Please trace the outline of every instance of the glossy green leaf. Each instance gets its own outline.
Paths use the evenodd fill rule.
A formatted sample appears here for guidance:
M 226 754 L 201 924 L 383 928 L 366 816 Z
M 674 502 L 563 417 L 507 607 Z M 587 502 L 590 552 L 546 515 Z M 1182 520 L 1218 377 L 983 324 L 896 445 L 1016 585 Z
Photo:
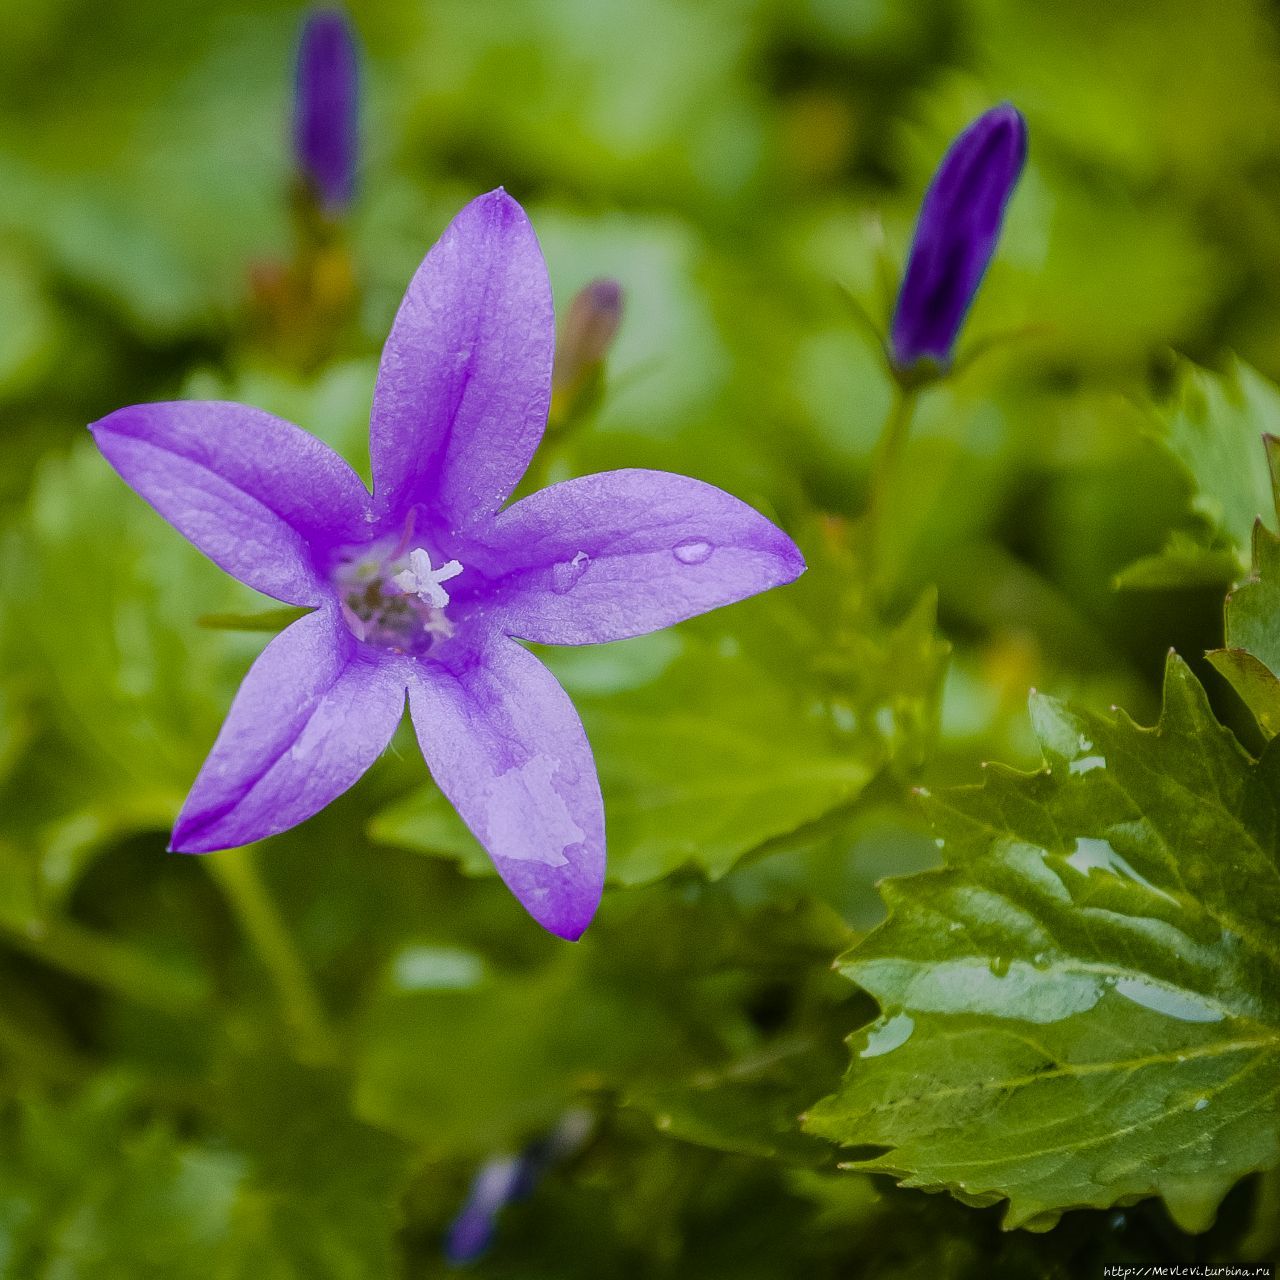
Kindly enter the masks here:
M 948 865 L 941 870 L 885 885 L 890 920 L 842 960 L 842 971 L 881 1003 L 882 1016 L 851 1039 L 855 1059 L 841 1089 L 811 1110 L 809 1128 L 842 1144 L 886 1148 L 855 1165 L 893 1173 L 908 1185 L 947 1190 L 973 1205 L 1008 1199 L 1007 1224 L 1044 1227 L 1066 1208 L 1106 1206 L 1158 1193 L 1187 1230 L 1207 1227 L 1222 1196 L 1242 1175 L 1280 1162 L 1280 860 L 1280 752 L 1270 748 L 1255 765 L 1211 715 L 1203 691 L 1182 661 L 1168 663 L 1163 716 L 1155 730 L 1140 729 L 1125 717 L 1078 713 L 1046 698 L 1032 705 L 1047 767 L 1032 776 L 993 766 L 983 787 L 950 792 L 931 802 Z

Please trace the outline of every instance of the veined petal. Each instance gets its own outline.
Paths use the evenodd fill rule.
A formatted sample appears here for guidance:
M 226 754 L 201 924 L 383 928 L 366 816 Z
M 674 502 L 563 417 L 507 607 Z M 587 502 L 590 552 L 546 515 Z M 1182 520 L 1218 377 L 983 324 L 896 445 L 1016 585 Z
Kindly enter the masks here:
M 603 804 L 591 751 L 576 710 L 555 679 L 536 657 L 506 637 L 498 635 L 449 665 L 422 661 L 409 688 L 410 713 L 424 757 L 437 784 L 487 851 L 505 882 L 537 922 L 556 935 L 574 941 L 593 917 L 602 892 L 605 864 Z
M 197 778 L 175 825 L 170 849 L 194 854 L 245 844 L 285 830 L 309 818 L 354 784 L 387 746 L 404 712 L 406 681 L 404 662 L 357 644 L 333 606 L 327 606 L 292 624 L 268 644 L 245 678 L 211 752 Z
M 520 206 L 500 188 L 471 202 L 461 211 L 428 254 L 412 280 L 384 349 L 374 395 L 371 431 L 371 454 L 378 511 L 395 523 L 413 503 L 425 503 L 442 526 L 459 529 L 499 509 L 523 475 L 544 432 L 549 404 L 554 342 L 553 302 L 545 265 L 534 231 Z
M 315 572 L 312 549 L 366 537 L 370 499 L 363 483 L 342 458 L 299 427 L 260 410 L 229 402 L 166 402 L 122 408 L 89 427 L 103 454 L 128 485 L 220 567 L 259 591 L 294 605 L 318 604 L 328 593 Z
M 512 635 L 542 643 L 587 645 L 647 633 L 793 580 L 805 569 L 803 558 L 790 538 L 751 507 L 711 485 L 678 474 L 632 469 L 591 475 L 556 484 L 519 501 L 497 517 L 482 538 L 497 581 L 491 600 L 496 624 Z

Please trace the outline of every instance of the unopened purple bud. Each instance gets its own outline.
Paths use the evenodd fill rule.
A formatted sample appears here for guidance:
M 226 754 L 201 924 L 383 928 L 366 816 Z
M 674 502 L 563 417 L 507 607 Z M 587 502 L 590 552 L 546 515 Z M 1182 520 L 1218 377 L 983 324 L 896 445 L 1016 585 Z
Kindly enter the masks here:
M 354 196 L 358 143 L 358 53 L 355 35 L 347 15 L 339 9 L 312 10 L 303 27 L 298 50 L 294 121 L 294 143 L 297 166 L 327 212 L 342 212 Z
M 620 284 L 615 279 L 599 278 L 584 286 L 573 298 L 565 315 L 557 343 L 555 371 L 555 386 L 562 390 L 577 389 L 582 381 L 602 364 L 616 336 L 622 319 L 623 297 Z
M 920 213 L 891 328 L 890 353 L 894 366 L 902 372 L 924 359 L 944 366 L 950 362 L 955 340 L 995 250 L 1006 208 L 1025 163 L 1027 152 L 1027 123 L 1014 106 L 1004 104 L 983 114 L 957 138 L 944 157 L 925 196 Z

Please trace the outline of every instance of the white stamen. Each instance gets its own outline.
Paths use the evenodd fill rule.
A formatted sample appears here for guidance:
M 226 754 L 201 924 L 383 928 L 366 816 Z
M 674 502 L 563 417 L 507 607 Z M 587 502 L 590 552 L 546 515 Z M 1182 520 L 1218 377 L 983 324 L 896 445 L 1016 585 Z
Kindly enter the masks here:
M 451 560 L 434 569 L 429 555 L 423 548 L 416 548 L 408 554 L 408 567 L 393 576 L 392 581 L 406 594 L 412 594 L 438 609 L 444 609 L 449 603 L 450 597 L 441 584 L 459 575 L 464 567 L 456 560 Z

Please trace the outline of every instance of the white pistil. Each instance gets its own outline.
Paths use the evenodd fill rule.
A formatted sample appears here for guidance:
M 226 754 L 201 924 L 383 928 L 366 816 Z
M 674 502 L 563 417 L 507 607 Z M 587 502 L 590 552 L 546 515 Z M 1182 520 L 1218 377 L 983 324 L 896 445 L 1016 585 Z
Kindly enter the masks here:
M 406 594 L 415 595 L 421 600 L 437 609 L 448 607 L 450 597 L 441 584 L 458 576 L 463 570 L 463 566 L 456 560 L 451 560 L 434 569 L 429 555 L 423 548 L 416 548 L 408 554 L 408 567 L 394 575 L 391 580 Z

